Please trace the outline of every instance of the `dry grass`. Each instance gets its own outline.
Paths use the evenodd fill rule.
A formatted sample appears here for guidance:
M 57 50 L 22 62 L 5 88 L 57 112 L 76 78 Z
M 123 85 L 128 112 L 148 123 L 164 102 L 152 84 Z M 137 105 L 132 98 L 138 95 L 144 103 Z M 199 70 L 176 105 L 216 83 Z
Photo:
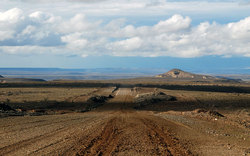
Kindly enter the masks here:
M 195 91 L 173 90 L 158 89 L 160 88 L 156 89 L 165 93 L 165 94 L 173 96 L 177 98 L 177 101 L 173 101 L 163 102 L 156 104 L 154 104 L 145 109 L 149 110 L 162 111 L 167 111 L 171 110 L 178 111 L 191 111 L 196 109 L 203 108 L 209 110 L 219 110 L 224 112 L 229 111 L 235 111 L 239 110 L 244 109 L 248 110 L 250 113 L 250 94 L 246 93 L 233 93 L 215 92 Z M 141 93 L 146 93 L 152 91 L 152 88 L 141 88 L 139 89 Z
M 15 103 L 29 102 L 48 101 L 56 101 L 60 102 L 65 101 L 72 97 L 75 97 L 87 95 L 91 93 L 97 89 L 95 88 L 0 88 L 0 101 L 12 103 L 17 102 Z

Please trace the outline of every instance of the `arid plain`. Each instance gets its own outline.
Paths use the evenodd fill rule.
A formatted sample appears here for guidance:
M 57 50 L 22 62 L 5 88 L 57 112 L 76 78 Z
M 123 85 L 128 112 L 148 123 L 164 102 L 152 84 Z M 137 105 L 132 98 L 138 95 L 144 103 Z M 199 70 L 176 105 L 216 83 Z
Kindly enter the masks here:
M 250 155 L 250 149 L 250 84 L 242 82 L 217 82 L 207 81 L 202 82 L 192 81 L 167 81 L 161 78 L 147 79 L 115 80 L 97 81 L 65 81 L 1 83 L 0 92 L 1 107 L 0 130 L 0 155 L 208 155 Z

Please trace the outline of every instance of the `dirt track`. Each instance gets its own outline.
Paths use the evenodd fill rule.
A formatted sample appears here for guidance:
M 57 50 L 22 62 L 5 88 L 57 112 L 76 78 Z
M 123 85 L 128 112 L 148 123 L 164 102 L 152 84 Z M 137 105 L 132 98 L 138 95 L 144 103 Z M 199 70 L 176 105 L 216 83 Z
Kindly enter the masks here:
M 1 119 L 0 140 L 0 155 L 194 155 L 198 154 L 207 155 L 213 150 L 200 152 L 198 148 L 192 146 L 195 144 L 199 145 L 203 140 L 213 142 L 213 138 L 208 138 L 202 133 L 196 133 L 194 128 L 184 124 L 163 114 L 157 115 L 150 111 L 137 111 L 132 108 L 132 96 L 131 89 L 127 88 L 123 88 L 116 91 L 116 97 L 94 111 L 83 113 L 73 113 L 60 115 L 40 116 L 32 117 L 28 116 L 22 117 L 12 117 Z M 238 153 L 240 148 L 236 148 L 232 150 L 227 150 L 227 144 L 221 141 L 214 146 L 220 145 L 221 150 L 217 154 L 223 151 L 225 155 L 229 154 L 233 155 Z M 197 135 L 202 138 L 197 139 Z M 190 133 L 195 133 L 189 136 Z M 190 122 L 194 121 L 190 119 Z

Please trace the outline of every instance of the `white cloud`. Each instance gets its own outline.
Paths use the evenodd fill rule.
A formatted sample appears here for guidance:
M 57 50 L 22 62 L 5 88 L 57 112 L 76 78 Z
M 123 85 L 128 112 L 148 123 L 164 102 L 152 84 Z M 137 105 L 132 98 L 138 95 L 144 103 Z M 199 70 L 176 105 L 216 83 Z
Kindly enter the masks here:
M 23 2 L 36 3 L 48 3 L 63 2 L 78 2 L 89 3 L 93 3 L 102 1 L 106 1 L 104 0 L 19 0 Z
M 22 9 L 34 12 L 38 10 L 46 12 L 51 12 L 55 14 L 61 13 L 67 16 L 72 16 L 73 14 L 80 13 L 86 14 L 88 16 L 118 16 L 122 17 L 127 16 L 153 16 L 167 16 L 178 13 L 186 14 L 190 15 L 190 13 L 197 16 L 201 16 L 205 14 L 203 13 L 212 14 L 215 18 L 218 14 L 223 15 L 228 15 L 228 13 L 235 16 L 234 12 L 237 12 L 238 15 L 244 13 L 249 15 L 250 5 L 239 5 L 239 1 L 235 0 L 222 1 L 214 0 L 209 1 L 207 0 L 190 0 L 186 1 L 184 0 L 180 1 L 152 0 L 118 0 L 120 1 L 114 0 L 2 0 L 1 3 L 0 10 L 16 6 L 22 7 Z
M 36 27 L 31 25 L 28 25 L 21 33 L 21 35 L 28 35 L 32 34 L 36 31 Z
M 78 32 L 89 31 L 89 30 L 94 28 L 100 23 L 96 22 L 91 23 L 87 21 L 85 15 L 83 14 L 77 14 L 69 20 L 64 21 L 57 26 L 59 32 L 62 33 L 66 33 L 64 34 L 69 33 Z
M 22 55 L 33 54 L 34 52 L 37 53 L 44 53 L 50 51 L 50 53 L 52 49 L 51 48 L 47 48 L 38 46 L 0 46 L 0 51 L 4 52 L 5 53 L 18 55 Z
M 52 23 L 56 21 L 56 20 L 60 20 L 60 18 L 53 16 L 53 14 L 46 13 L 39 11 L 38 11 L 31 13 L 29 16 L 29 17 L 31 20 L 31 21 L 39 23 Z
M 196 26 L 191 26 L 191 18 L 180 15 L 174 15 L 168 19 L 162 20 L 150 26 L 146 25 L 137 26 L 132 24 L 126 24 L 126 18 L 121 18 L 105 23 L 98 20 L 89 21 L 86 15 L 78 13 L 69 18 L 42 11 L 26 12 L 18 8 L 14 8 L 0 13 L 0 48 L 2 52 L 14 54 L 29 53 L 27 54 L 42 53 L 54 53 L 64 55 L 75 54 L 84 57 L 93 55 L 136 56 L 150 57 L 161 56 L 186 57 L 197 57 L 209 55 L 218 55 L 226 57 L 231 56 L 241 56 L 250 57 L 250 16 L 235 23 L 222 24 L 205 22 L 201 23 Z
M 111 49 L 113 51 L 131 51 L 136 50 L 141 47 L 142 43 L 143 42 L 141 38 L 137 37 L 133 37 L 133 38 L 126 39 L 121 41 L 117 41 L 112 43 L 109 45 L 108 44 L 108 49 Z
M 191 19 L 189 17 L 185 17 L 185 18 L 180 15 L 175 15 L 170 18 L 164 21 L 160 21 L 159 23 L 154 26 L 154 29 L 160 33 L 172 32 L 188 29 L 190 27 Z
M 89 55 L 85 54 L 82 54 L 81 57 L 83 58 L 85 58 Z
M 231 32 L 232 38 L 237 39 L 246 39 L 248 42 L 250 39 L 250 17 L 246 18 L 238 22 L 234 23 L 229 23 L 228 26 L 229 31 Z
M 17 8 L 13 8 L 13 9 L 8 10 L 4 12 L 0 12 L 0 41 L 2 41 L 13 38 L 17 28 L 18 28 L 19 24 L 24 20 L 23 12 L 22 10 Z
M 14 31 L 8 30 L 0 30 L 0 34 L 1 38 L 0 36 L 0 41 L 2 41 L 13 38 Z
M 8 10 L 5 12 L 0 12 L 0 22 L 15 23 L 19 22 L 20 20 L 24 18 L 23 16 L 23 12 L 22 10 L 17 8 L 13 8 L 13 9 Z
M 83 38 L 81 33 L 75 33 L 73 34 L 72 34 L 64 36 L 61 37 L 61 41 L 67 43 L 67 47 L 73 50 L 80 50 L 86 47 L 86 46 L 88 42 L 87 40 Z

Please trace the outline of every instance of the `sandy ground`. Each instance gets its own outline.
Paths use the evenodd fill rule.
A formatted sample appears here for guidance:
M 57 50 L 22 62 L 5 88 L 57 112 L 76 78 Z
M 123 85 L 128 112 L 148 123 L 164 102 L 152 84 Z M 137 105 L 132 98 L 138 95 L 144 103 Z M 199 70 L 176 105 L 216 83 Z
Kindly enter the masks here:
M 230 120 L 213 117 L 209 118 L 198 117 L 187 113 L 173 112 L 155 112 L 144 110 L 137 110 L 133 109 L 133 98 L 134 94 L 130 88 L 120 88 L 114 93 L 115 97 L 97 109 L 86 113 L 73 113 L 54 115 L 35 116 L 9 117 L 0 119 L 0 155 L 127 155 L 131 156 L 140 155 L 144 156 L 149 155 L 181 155 L 205 155 L 209 156 L 214 155 L 236 155 L 250 155 L 250 132 L 249 128 L 238 125 L 233 125 Z M 110 89 L 104 92 L 111 91 Z

